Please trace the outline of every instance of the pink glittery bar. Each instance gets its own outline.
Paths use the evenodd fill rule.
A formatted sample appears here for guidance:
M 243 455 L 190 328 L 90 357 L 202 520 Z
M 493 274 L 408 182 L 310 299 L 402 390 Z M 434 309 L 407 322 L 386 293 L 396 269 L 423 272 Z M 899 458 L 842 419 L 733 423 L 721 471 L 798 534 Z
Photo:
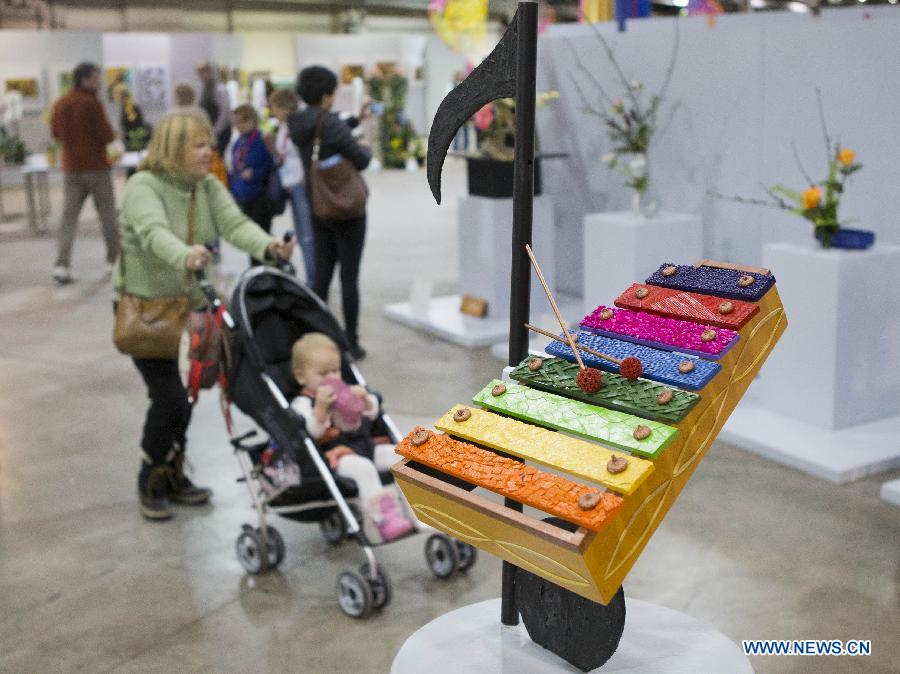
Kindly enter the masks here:
M 738 334 L 731 330 L 698 324 L 688 321 L 666 318 L 651 314 L 610 307 L 601 305 L 583 319 L 581 325 L 589 329 L 616 334 L 625 337 L 668 345 L 681 349 L 709 354 L 720 354 L 729 348 Z M 701 340 L 702 333 L 709 328 L 716 333 L 715 339 L 707 342 Z M 605 320 L 599 316 L 603 310 L 610 310 L 613 314 Z

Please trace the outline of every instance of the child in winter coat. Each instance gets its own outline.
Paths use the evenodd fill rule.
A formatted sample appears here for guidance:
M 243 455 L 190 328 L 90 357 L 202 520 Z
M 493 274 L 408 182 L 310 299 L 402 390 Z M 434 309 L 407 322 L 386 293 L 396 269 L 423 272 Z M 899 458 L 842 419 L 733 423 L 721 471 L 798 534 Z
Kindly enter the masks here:
M 233 125 L 240 135 L 233 144 L 232 151 L 231 172 L 229 176 L 229 186 L 231 193 L 243 212 L 267 232 L 271 231 L 272 215 L 266 192 L 266 187 L 269 176 L 274 167 L 274 162 L 262 134 L 258 128 L 258 116 L 255 109 L 249 105 L 240 105 L 232 113 Z

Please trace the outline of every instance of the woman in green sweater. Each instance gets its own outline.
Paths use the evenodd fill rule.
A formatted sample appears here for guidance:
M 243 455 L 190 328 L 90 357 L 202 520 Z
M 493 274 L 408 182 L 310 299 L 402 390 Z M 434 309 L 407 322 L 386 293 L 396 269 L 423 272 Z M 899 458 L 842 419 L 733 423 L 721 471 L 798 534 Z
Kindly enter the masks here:
M 202 243 L 221 237 L 258 260 L 290 259 L 294 242 L 284 243 L 268 234 L 243 214 L 221 182 L 208 173 L 213 139 L 208 120 L 199 111 L 183 110 L 165 116 L 154 130 L 147 157 L 126 186 L 120 219 L 122 242 L 114 278 L 117 298 L 120 291 L 147 299 L 188 295 L 193 309 L 202 309 L 207 303 L 196 281 L 195 272 L 205 269 L 212 256 Z M 184 451 L 191 409 L 179 372 L 177 359 L 132 358 L 148 389 L 150 403 L 143 430 L 141 467 L 137 482 L 142 514 L 149 519 L 167 519 L 173 515 L 169 502 L 200 504 L 207 502 L 212 490 L 194 485 L 184 473 Z M 194 219 L 192 243 L 188 242 L 188 212 L 193 200 Z

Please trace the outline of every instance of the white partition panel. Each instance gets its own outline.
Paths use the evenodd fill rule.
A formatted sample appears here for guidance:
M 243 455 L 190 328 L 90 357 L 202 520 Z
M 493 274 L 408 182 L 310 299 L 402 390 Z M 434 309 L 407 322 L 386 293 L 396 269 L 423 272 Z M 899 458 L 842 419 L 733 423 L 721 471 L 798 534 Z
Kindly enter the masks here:
M 761 186 L 780 182 L 803 188 L 803 178 L 793 159 L 791 141 L 796 140 L 802 159 L 815 179 L 825 178 L 825 154 L 815 101 L 815 88 L 823 90 L 831 133 L 854 150 L 866 168 L 854 177 L 840 215 L 859 218 L 859 226 L 875 230 L 880 241 L 900 243 L 900 231 L 891 220 L 900 207 L 900 195 L 892 167 L 900 153 L 900 139 L 890 121 L 900 107 L 900 72 L 896 67 L 900 45 L 900 10 L 894 7 L 826 10 L 819 19 L 789 13 L 723 16 L 711 29 L 704 18 L 681 19 L 680 52 L 660 124 L 665 128 L 649 154 L 652 179 L 666 209 L 697 213 L 703 218 L 705 255 L 758 264 L 763 243 L 782 240 L 805 241 L 811 236 L 811 227 L 804 220 L 779 211 L 715 200 L 706 195 L 709 190 L 759 197 L 765 196 Z M 623 93 L 598 40 L 589 26 L 554 26 L 540 41 L 538 90 L 558 89 L 563 97 L 550 109 L 538 111 L 538 125 L 542 150 L 569 152 L 570 158 L 546 163 L 545 190 L 556 197 L 559 236 L 557 257 L 578 249 L 583 239 L 582 223 L 585 213 L 625 208 L 629 196 L 620 174 L 606 168 L 598 159 L 611 148 L 600 120 L 582 112 L 583 105 L 572 79 L 576 77 L 595 105 L 600 102 L 589 77 L 577 68 L 576 56 L 614 99 Z M 597 26 L 613 46 L 625 72 L 655 92 L 662 81 L 674 37 L 674 19 L 630 20 L 627 32 L 619 34 L 612 23 Z M 579 262 L 557 269 L 557 287 L 575 295 L 583 291 L 583 271 Z

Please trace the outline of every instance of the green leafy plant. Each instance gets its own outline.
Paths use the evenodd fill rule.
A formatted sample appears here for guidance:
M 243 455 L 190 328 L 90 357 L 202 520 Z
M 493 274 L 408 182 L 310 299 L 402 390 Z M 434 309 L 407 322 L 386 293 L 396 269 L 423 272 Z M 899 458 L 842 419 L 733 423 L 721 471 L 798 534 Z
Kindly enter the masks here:
M 28 150 L 24 141 L 17 135 L 7 133 L 4 129 L 0 129 L 0 157 L 6 164 L 17 165 L 24 163 L 28 154 Z

